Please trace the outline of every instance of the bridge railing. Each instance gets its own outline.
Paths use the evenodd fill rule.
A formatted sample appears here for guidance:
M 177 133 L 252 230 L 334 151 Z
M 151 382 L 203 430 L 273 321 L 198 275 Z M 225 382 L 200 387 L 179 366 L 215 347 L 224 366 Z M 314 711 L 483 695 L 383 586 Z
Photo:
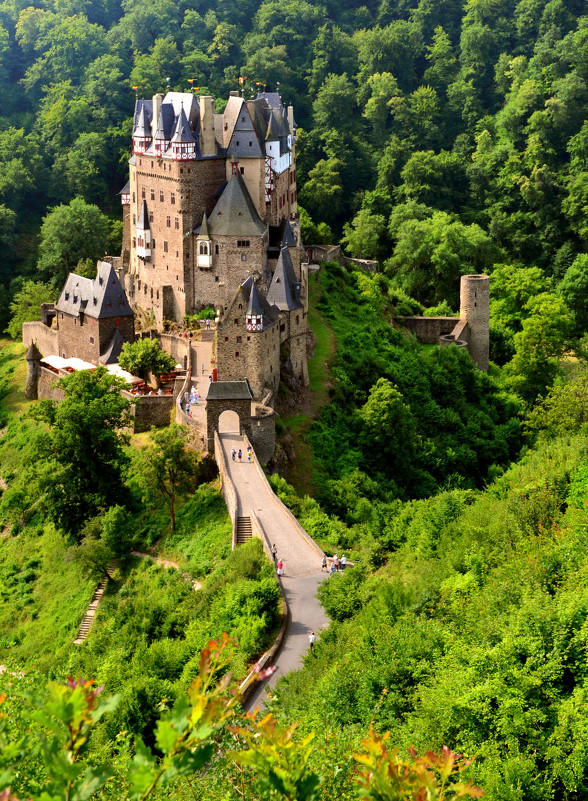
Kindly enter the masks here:
M 257 457 L 249 439 L 246 434 L 243 434 L 246 450 L 251 449 L 252 453 L 252 461 L 262 482 L 266 488 L 278 513 L 282 514 L 288 517 L 300 536 L 307 542 L 310 547 L 314 549 L 321 558 L 324 554 L 320 547 L 308 534 L 293 514 L 278 497 L 271 486 Z
M 237 528 L 238 506 L 236 491 L 232 480 L 230 477 L 223 448 L 217 431 L 215 429 L 214 436 L 214 448 L 215 458 L 219 471 L 221 486 L 221 491 L 232 522 L 232 549 L 236 549 L 237 539 Z

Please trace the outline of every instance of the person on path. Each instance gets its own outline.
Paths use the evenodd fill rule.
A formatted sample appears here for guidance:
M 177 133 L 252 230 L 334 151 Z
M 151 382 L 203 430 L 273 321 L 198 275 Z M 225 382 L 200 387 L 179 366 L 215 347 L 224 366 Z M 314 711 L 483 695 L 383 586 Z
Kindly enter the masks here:
M 236 449 L 234 448 L 233 447 L 231 453 L 232 461 L 234 462 L 236 459 Z
M 210 329 L 211 325 L 209 318 L 206 322 L 206 328 L 209 329 Z
M 321 572 L 325 570 L 327 570 L 327 558 L 325 554 L 323 554 L 321 565 Z
M 251 462 L 252 452 L 250 448 L 247 451 L 247 456 L 248 462 Z
M 209 382 L 212 383 L 213 376 L 211 375 L 213 374 L 209 374 Z
M 275 564 L 276 563 L 277 551 L 275 543 L 272 545 L 271 552 L 274 563 Z
M 310 646 L 310 650 L 312 650 L 315 642 L 316 640 L 316 636 L 313 630 L 311 632 L 308 637 Z
M 240 463 L 242 460 L 242 452 L 240 448 L 238 451 L 238 459 Z
M 342 572 L 345 569 L 347 561 L 346 558 L 345 554 L 342 554 L 340 562 L 340 568 Z
M 333 574 L 334 574 L 336 570 L 336 566 L 334 561 L 335 560 L 331 559 L 330 573 Z
M 205 366 L 203 362 L 201 366 L 202 371 L 202 375 L 206 374 L 205 373 Z
M 281 558 L 277 563 L 277 575 L 279 576 L 283 576 L 283 562 Z
M 335 566 L 335 571 L 338 571 L 339 567 L 339 559 L 337 553 L 335 553 L 332 558 L 332 562 Z
M 188 401 L 186 404 L 186 413 L 188 416 L 192 416 L 190 414 L 190 404 Z

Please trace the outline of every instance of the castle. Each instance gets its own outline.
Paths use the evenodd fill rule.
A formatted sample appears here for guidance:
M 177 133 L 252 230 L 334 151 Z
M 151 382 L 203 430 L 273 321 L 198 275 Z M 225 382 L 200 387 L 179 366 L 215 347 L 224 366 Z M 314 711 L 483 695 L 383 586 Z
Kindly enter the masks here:
M 169 320 L 179 321 L 209 305 L 218 310 L 217 343 L 217 380 L 249 380 L 254 399 L 260 399 L 268 390 L 277 391 L 280 375 L 280 353 L 286 356 L 295 377 L 304 384 L 308 383 L 306 352 L 307 274 L 301 258 L 297 212 L 295 143 L 296 129 L 292 106 L 285 109 L 278 93 L 260 93 L 256 99 L 247 101 L 232 91 L 223 113 L 216 113 L 212 96 L 195 97 L 191 93 L 171 92 L 136 101 L 133 130 L 133 152 L 129 160 L 129 182 L 121 192 L 124 226 L 121 279 L 131 303 L 151 314 L 159 327 Z

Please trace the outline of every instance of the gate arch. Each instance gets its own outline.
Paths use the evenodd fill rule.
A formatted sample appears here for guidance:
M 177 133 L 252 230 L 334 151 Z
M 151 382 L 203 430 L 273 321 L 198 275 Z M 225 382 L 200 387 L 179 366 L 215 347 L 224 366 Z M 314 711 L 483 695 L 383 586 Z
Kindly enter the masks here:
M 251 409 L 252 395 L 247 381 L 218 381 L 210 383 L 206 397 L 207 448 L 210 452 L 214 452 L 214 431 L 220 432 L 220 419 L 224 412 L 230 411 L 238 416 L 239 424 L 239 433 L 251 436 Z

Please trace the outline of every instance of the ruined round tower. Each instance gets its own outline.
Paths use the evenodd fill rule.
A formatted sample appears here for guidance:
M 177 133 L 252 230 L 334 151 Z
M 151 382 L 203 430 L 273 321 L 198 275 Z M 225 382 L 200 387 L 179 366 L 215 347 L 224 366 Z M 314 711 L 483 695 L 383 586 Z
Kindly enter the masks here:
M 31 342 L 25 358 L 27 362 L 27 373 L 25 395 L 29 400 L 36 400 L 38 397 L 38 386 L 40 375 L 40 363 L 42 356 L 35 343 Z
M 490 277 L 485 275 L 465 275 L 461 277 L 460 294 L 460 318 L 468 323 L 468 351 L 480 370 L 487 371 L 489 366 L 489 299 Z

